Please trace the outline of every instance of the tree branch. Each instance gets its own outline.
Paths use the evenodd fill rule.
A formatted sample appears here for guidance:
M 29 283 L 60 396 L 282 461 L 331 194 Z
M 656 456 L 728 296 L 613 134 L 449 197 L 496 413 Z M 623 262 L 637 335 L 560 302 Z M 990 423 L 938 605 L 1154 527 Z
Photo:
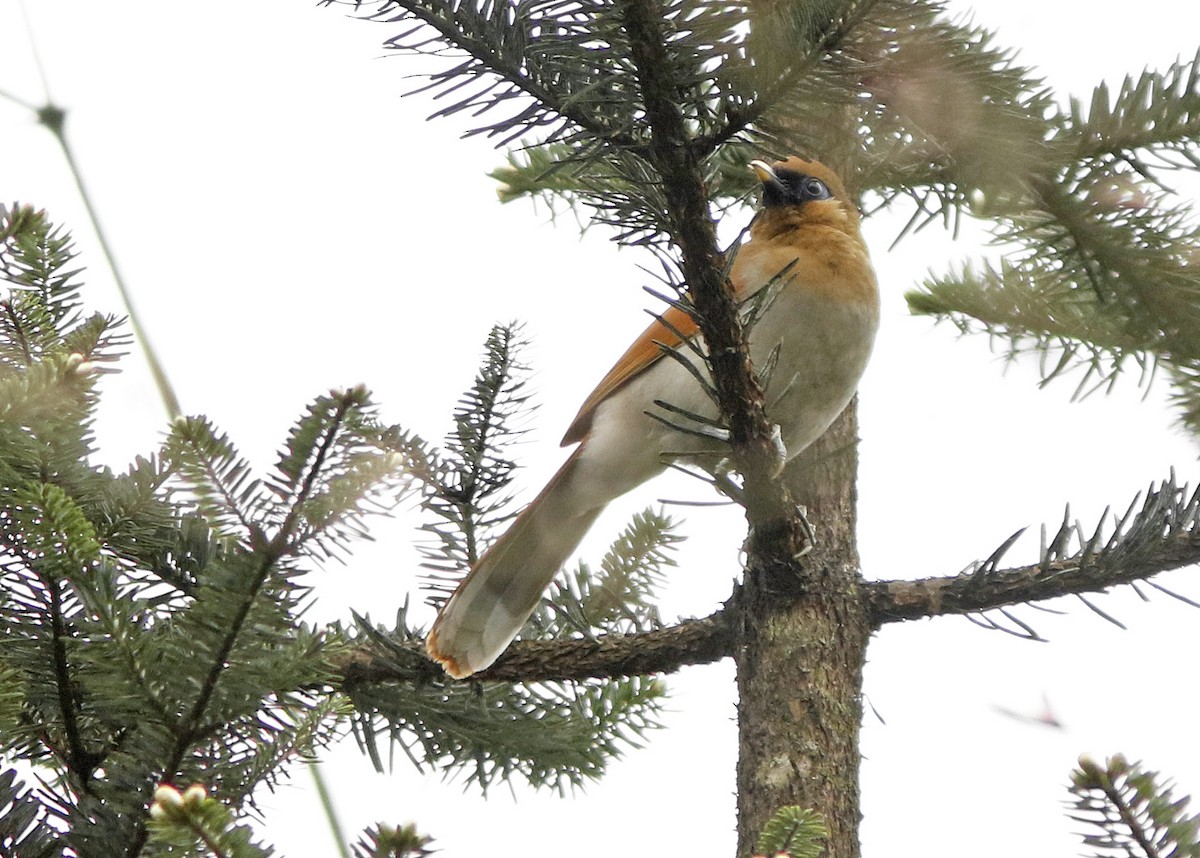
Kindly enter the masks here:
M 41 576 L 49 598 L 48 611 L 51 622 L 52 634 L 51 638 L 56 691 L 64 727 L 67 749 L 65 762 L 69 770 L 77 779 L 77 787 L 84 793 L 90 793 L 90 781 L 100 757 L 88 753 L 85 748 L 79 722 L 80 708 L 70 663 L 67 656 L 67 642 L 71 636 L 68 630 L 63 603 L 62 590 L 63 584 L 52 575 Z
M 1169 479 L 1136 500 L 1115 523 L 1108 537 L 1102 537 L 1103 523 L 1088 535 L 1079 524 L 1066 520 L 1044 548 L 1039 563 L 1000 569 L 999 562 L 1021 533 L 1014 534 L 971 573 L 909 581 L 880 581 L 857 583 L 870 625 L 875 630 L 886 623 L 952 614 L 970 614 L 1022 603 L 1100 591 L 1146 579 L 1163 572 L 1200 563 L 1200 491 L 1189 494 Z M 477 675 L 479 680 L 519 682 L 561 681 L 673 672 L 686 665 L 711 663 L 736 654 L 745 630 L 738 627 L 739 601 L 746 598 L 746 587 L 738 587 L 723 608 L 702 619 L 685 620 L 667 628 L 631 635 L 607 635 L 585 640 L 517 641 L 491 668 Z M 399 642 L 380 636 L 335 658 L 334 667 L 347 687 L 356 683 L 438 681 L 443 676 L 439 667 L 427 659 L 416 635 L 407 635 Z M 853 453 L 854 427 L 842 420 L 822 443 L 827 446 L 811 461 L 799 461 L 808 471 L 790 473 L 789 480 L 804 486 L 840 485 L 842 481 L 821 477 L 811 468 L 845 468 L 853 465 L 838 453 Z M 841 526 L 853 516 L 852 498 L 814 495 L 810 492 L 801 499 L 822 514 L 814 520 L 819 529 Z M 792 585 L 780 594 L 790 598 L 803 589 L 803 581 L 780 575 Z M 818 555 L 822 545 L 839 543 L 834 534 L 821 532 L 816 543 Z M 1157 588 L 1196 606 L 1191 599 Z M 763 572 L 757 565 L 751 574 Z
M 1159 573 L 1200 563 L 1200 491 L 1189 496 L 1170 479 L 1148 493 L 1135 517 L 1132 504 L 1107 539 L 1101 539 L 1100 527 L 1088 538 L 1079 524 L 1064 523 L 1045 549 L 1038 563 L 1004 569 L 997 568 L 999 559 L 1016 538 L 1010 538 L 985 563 L 969 574 L 908 581 L 878 581 L 864 584 L 863 592 L 874 627 L 890 622 L 950 614 L 968 614 L 1026 602 L 1040 601 L 1060 596 L 1103 591 L 1111 587 L 1147 579 Z M 1079 546 L 1073 551 L 1066 551 L 1070 543 Z
M 1187 533 L 1165 541 L 1157 555 L 1139 558 L 1128 565 L 1106 568 L 1102 565 L 1063 561 L 910 581 L 892 580 L 863 583 L 862 592 L 874 629 L 887 623 L 945 615 L 966 614 L 1068 595 L 1095 592 L 1149 578 L 1159 573 L 1200 563 L 1200 534 Z M 655 631 L 629 635 L 603 635 L 593 639 L 516 641 L 492 667 L 475 675 L 478 681 L 534 682 L 569 681 L 674 672 L 685 666 L 712 663 L 733 655 L 736 636 L 729 613 L 723 609 L 700 619 L 692 619 Z M 425 658 L 420 644 L 407 645 L 395 644 L 395 649 L 413 657 L 411 664 L 398 665 L 395 656 L 378 652 L 375 645 L 362 646 L 335 660 L 343 685 L 440 679 L 442 670 Z
M 896 580 L 869 582 L 863 588 L 873 626 L 878 627 L 891 622 L 954 614 L 967 614 L 1022 603 L 1040 601 L 1066 595 L 1096 592 L 1146 579 L 1163 572 L 1200 563 L 1200 534 L 1185 534 L 1166 541 L 1157 555 L 1139 558 L 1128 565 L 1107 568 L 1102 564 L 1090 565 L 1067 561 L 1023 566 L 989 572 L 905 581 Z
M 649 157 L 662 179 L 668 221 L 665 225 L 682 256 L 682 271 L 708 353 L 719 407 L 728 420 L 734 462 L 745 481 L 746 508 L 756 550 L 767 553 L 765 568 L 792 567 L 805 539 L 787 488 L 777 478 L 778 453 L 772 440 L 773 426 L 764 412 L 762 391 L 750 365 L 744 330 L 725 280 L 698 152 L 694 151 L 675 88 L 678 76 L 672 62 L 659 5 L 651 0 L 623 0 L 620 4 L 648 122 L 652 130 Z
M 518 58 L 508 54 L 494 42 L 469 31 L 459 17 L 471 14 L 470 6 L 451 7 L 422 0 L 383 0 L 380 10 L 370 15 L 370 19 L 390 23 L 402 20 L 404 16 L 384 17 L 396 9 L 434 29 L 442 42 L 465 52 L 478 67 L 513 87 L 513 91 L 528 96 L 533 106 L 518 113 L 516 117 L 476 129 L 491 135 L 507 132 L 513 128 L 523 132 L 527 126 L 549 124 L 545 116 L 535 117 L 540 111 L 558 117 L 565 123 L 618 146 L 636 146 L 637 142 L 624 127 L 613 127 L 594 111 L 579 103 L 577 94 L 561 91 L 537 77 L 536 68 L 527 54 Z M 508 95 L 475 101 L 483 95 L 479 92 L 474 97 L 438 111 L 429 118 L 447 115 L 469 108 L 477 115 L 507 99 Z M 452 91 L 471 77 L 462 66 L 446 72 L 430 75 L 432 82 L 428 88 L 442 87 L 444 92 Z M 401 49 L 404 35 L 385 42 L 386 46 Z M 458 84 L 446 84 L 455 79 Z
M 336 409 L 323 438 L 310 463 L 285 519 L 270 542 L 256 547 L 252 574 L 247 576 L 246 588 L 230 618 L 217 648 L 208 656 L 208 669 L 199 685 L 196 696 L 186 714 L 173 727 L 174 740 L 161 773 L 162 782 L 170 783 L 177 778 L 187 754 L 208 728 L 201 720 L 212 703 L 218 684 L 227 673 L 229 658 L 267 584 L 280 561 L 296 550 L 293 542 L 302 507 L 313 493 L 317 478 L 321 474 L 348 412 L 354 407 L 357 393 L 349 391 L 336 400 Z M 138 822 L 135 834 L 125 853 L 130 858 L 141 855 L 146 844 L 149 832 L 144 819 Z
M 474 675 L 473 679 L 481 681 L 538 682 L 611 678 L 673 672 L 684 666 L 716 662 L 732 654 L 734 637 L 729 616 L 723 609 L 704 618 L 686 620 L 672 626 L 650 632 L 628 635 L 604 635 L 591 639 L 516 641 L 491 667 Z M 364 683 L 428 681 L 445 681 L 441 667 L 428 660 L 420 643 L 389 643 L 384 644 L 391 651 L 383 652 L 380 643 L 372 643 L 355 649 L 335 660 L 345 688 Z
M 815 6 L 816 14 L 827 13 L 829 18 L 812 22 L 815 40 L 803 54 L 790 56 L 775 79 L 766 83 L 758 94 L 743 108 L 735 109 L 726 106 L 727 121 L 720 127 L 696 140 L 694 146 L 699 153 L 706 154 L 716 151 L 722 146 L 758 124 L 764 115 L 786 99 L 794 96 L 797 85 L 813 72 L 822 61 L 832 57 L 847 40 L 852 30 L 865 19 L 878 0 L 864 0 L 858 3 L 850 2 L 835 11 Z M 783 17 L 794 12 L 794 7 L 782 7 L 777 4 L 758 2 L 749 6 L 752 31 L 757 33 L 770 32 L 789 26 Z M 756 58 L 760 63 L 778 60 L 760 55 Z M 819 32 L 829 26 L 826 32 Z

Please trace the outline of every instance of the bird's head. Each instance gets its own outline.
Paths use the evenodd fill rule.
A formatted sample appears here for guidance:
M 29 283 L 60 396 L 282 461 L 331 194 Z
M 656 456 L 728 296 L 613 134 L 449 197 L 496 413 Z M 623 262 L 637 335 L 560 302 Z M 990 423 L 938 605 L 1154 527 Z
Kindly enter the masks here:
M 837 174 L 823 164 L 794 156 L 772 164 L 759 160 L 751 161 L 750 166 L 762 183 L 763 220 L 782 229 L 794 228 L 824 223 L 845 230 L 858 230 L 859 213 Z

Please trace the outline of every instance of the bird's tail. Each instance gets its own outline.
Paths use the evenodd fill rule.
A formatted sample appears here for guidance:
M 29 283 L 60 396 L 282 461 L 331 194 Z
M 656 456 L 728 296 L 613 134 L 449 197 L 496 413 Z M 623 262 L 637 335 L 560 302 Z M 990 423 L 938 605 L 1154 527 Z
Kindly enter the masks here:
M 578 461 L 578 448 L 528 507 L 515 520 L 508 530 L 487 550 L 462 581 L 442 609 L 426 639 L 427 652 L 455 678 L 462 678 L 488 667 L 505 650 L 535 608 L 547 586 L 595 521 L 604 506 L 580 509 L 571 483 Z

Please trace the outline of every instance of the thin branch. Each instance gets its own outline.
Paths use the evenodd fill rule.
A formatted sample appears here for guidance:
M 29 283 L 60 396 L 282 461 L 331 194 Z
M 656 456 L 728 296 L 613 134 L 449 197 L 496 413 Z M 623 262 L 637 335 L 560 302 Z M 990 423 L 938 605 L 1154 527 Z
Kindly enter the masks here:
M 23 0 L 18 3 L 21 12 L 23 24 L 33 60 L 42 86 L 44 99 L 48 103 L 52 102 L 48 78 L 37 42 L 27 6 Z
M 497 50 L 496 46 L 463 30 L 452 18 L 448 20 L 441 9 L 421 0 L 383 0 L 378 11 L 368 16 L 369 20 L 379 20 L 390 23 L 400 19 L 383 17 L 398 9 L 436 31 L 441 41 L 466 53 L 479 68 L 514 87 L 534 104 L 516 119 L 479 129 L 495 134 L 543 109 L 558 116 L 571 125 L 615 145 L 637 148 L 637 141 L 624 129 L 612 127 L 597 118 L 596 114 L 575 103 L 570 94 L 561 93 L 535 79 L 521 65 Z M 453 88 L 464 86 L 475 79 L 474 69 L 461 66 L 450 73 L 435 74 L 429 88 L 438 88 L 446 78 L 456 74 L 464 80 Z M 461 106 L 481 108 L 476 114 L 499 102 L 494 103 L 467 101 Z M 390 40 L 389 45 L 400 49 L 402 36 Z M 459 107 L 442 109 L 435 116 L 456 112 Z M 499 145 L 506 145 L 509 141 L 504 139 Z M 483 93 L 493 89 L 488 85 Z M 327 4 L 334 0 L 322 0 Z M 544 119 L 539 124 L 547 124 Z
M 60 582 L 52 576 L 44 576 L 43 581 L 49 595 L 48 611 L 51 619 L 55 683 L 67 741 L 67 766 L 78 779 L 78 789 L 87 794 L 95 762 L 85 750 L 78 719 L 79 713 L 79 703 L 75 693 L 71 667 L 67 657 L 66 642 L 70 637 L 64 615 Z
M 38 110 L 39 121 L 46 126 L 59 144 L 102 251 L 127 312 L 131 327 L 140 346 L 168 416 L 173 419 L 182 413 L 179 401 L 135 308 L 131 293 L 119 269 L 110 244 L 104 232 L 98 215 L 65 135 L 65 112 L 50 104 Z
M 26 109 L 33 113 L 38 113 L 39 109 L 34 103 L 26 100 L 6 90 L 0 89 L 0 98 L 6 99 L 21 107 Z
M 44 93 L 44 104 L 40 107 L 0 89 L 0 96 L 28 109 L 35 114 L 39 123 L 48 129 L 60 146 L 92 227 L 126 309 L 130 323 L 169 417 L 173 419 L 181 413 L 180 405 L 156 352 L 150 342 L 133 303 L 131 294 L 121 274 L 91 198 L 66 137 L 65 126 L 66 112 L 53 103 L 50 93 L 48 78 L 42 62 L 27 9 L 22 2 L 21 10 L 32 53 Z
M 211 656 L 208 672 L 188 713 L 175 732 L 175 742 L 162 772 L 162 781 L 167 782 L 174 780 L 190 747 L 203 733 L 202 719 L 215 693 L 218 682 L 227 669 L 229 657 L 264 586 L 277 563 L 292 550 L 292 532 L 300 516 L 300 510 L 311 494 L 329 456 L 347 413 L 357 401 L 355 394 L 351 392 L 343 395 L 323 440 L 311 463 L 286 519 L 270 543 L 258 547 L 258 563 L 251 576 L 246 593 L 230 620 L 225 635 L 217 649 Z M 132 856 L 140 855 L 145 844 L 148 832 L 143 820 L 138 826 L 137 832 L 125 855 Z
M 69 170 L 115 284 L 125 306 L 130 323 L 169 417 L 174 418 L 181 413 L 179 402 L 144 328 L 132 299 L 132 295 L 121 273 L 110 245 L 65 134 L 65 111 L 49 102 L 40 108 L 3 91 L 0 95 L 28 108 L 35 113 L 39 123 L 46 127 L 61 147 Z
M 307 765 L 319 798 L 330 832 L 337 846 L 339 858 L 352 858 L 344 832 L 330 793 L 320 768 L 320 763 L 315 760 L 310 760 Z
M 851 31 L 866 18 L 877 0 L 866 0 L 855 10 L 847 10 L 845 17 L 802 57 L 793 59 L 779 77 L 767 85 L 745 108 L 726 110 L 727 122 L 712 132 L 695 140 L 692 147 L 699 155 L 706 155 L 716 151 L 722 146 L 757 124 L 764 114 L 778 105 L 780 101 L 794 95 L 796 85 L 810 75 L 822 60 L 836 53 L 837 49 L 846 41 Z

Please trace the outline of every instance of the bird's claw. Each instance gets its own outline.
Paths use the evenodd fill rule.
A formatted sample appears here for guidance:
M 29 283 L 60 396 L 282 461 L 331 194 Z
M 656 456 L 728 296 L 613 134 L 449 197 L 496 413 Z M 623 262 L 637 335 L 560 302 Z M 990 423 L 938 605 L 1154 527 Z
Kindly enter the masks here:
M 803 505 L 797 504 L 796 511 L 798 521 L 804 535 L 804 542 L 802 547 L 793 557 L 798 560 L 811 552 L 815 544 L 815 534 L 811 525 L 807 517 L 807 510 Z
M 781 474 L 788 461 L 788 452 L 783 440 L 780 425 L 776 423 L 772 425 L 770 440 L 775 454 L 775 460 L 772 467 L 772 471 L 771 475 L 772 479 L 778 478 Z

